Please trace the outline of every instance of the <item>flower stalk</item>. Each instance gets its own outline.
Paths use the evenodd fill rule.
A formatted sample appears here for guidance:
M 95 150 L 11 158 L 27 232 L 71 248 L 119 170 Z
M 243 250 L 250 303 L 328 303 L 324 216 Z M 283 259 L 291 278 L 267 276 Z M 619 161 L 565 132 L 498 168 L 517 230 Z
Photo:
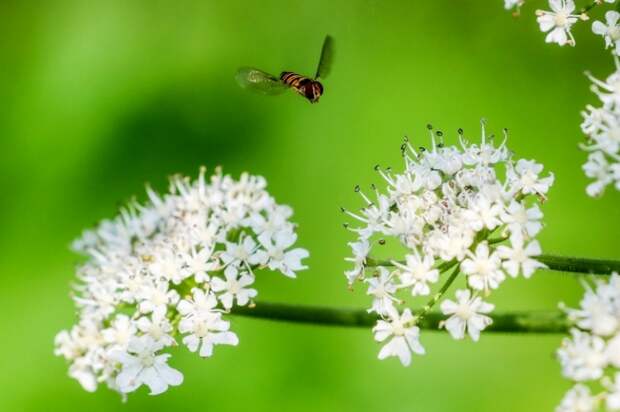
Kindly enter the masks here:
M 417 325 L 427 316 L 429 312 L 433 307 L 443 296 L 447 291 L 452 284 L 456 279 L 459 273 L 459 267 L 456 267 L 445 282 L 440 289 L 429 301 L 421 310 L 415 317 L 415 324 Z
M 602 1 L 600 0 L 594 0 L 594 1 L 589 4 L 588 4 L 585 6 L 580 10 L 580 14 L 586 14 L 597 6 L 602 4 Z
M 602 275 L 606 276 L 614 272 L 620 272 L 620 260 L 604 259 L 597 259 L 577 257 L 572 257 L 544 254 L 535 258 L 548 267 L 539 269 L 542 270 L 581 274 Z M 369 267 L 382 266 L 389 266 L 394 265 L 388 260 L 379 260 L 368 258 L 365 264 Z
M 601 275 L 610 275 L 611 273 L 620 271 L 620 260 L 602 259 L 595 259 L 576 257 L 557 256 L 544 254 L 536 259 L 547 266 L 547 270 L 574 273 Z
M 240 316 L 269 320 L 326 326 L 353 327 L 370 327 L 376 324 L 379 317 L 362 309 L 341 308 L 303 305 L 296 305 L 267 302 L 257 302 L 255 307 L 234 307 L 230 314 Z M 561 311 L 537 311 L 535 312 L 517 312 L 495 313 L 490 315 L 494 322 L 484 331 L 506 333 L 525 333 L 546 334 L 567 333 L 569 326 L 569 322 Z M 446 318 L 441 313 L 429 312 L 415 324 L 421 329 L 430 330 L 439 330 L 439 323 Z

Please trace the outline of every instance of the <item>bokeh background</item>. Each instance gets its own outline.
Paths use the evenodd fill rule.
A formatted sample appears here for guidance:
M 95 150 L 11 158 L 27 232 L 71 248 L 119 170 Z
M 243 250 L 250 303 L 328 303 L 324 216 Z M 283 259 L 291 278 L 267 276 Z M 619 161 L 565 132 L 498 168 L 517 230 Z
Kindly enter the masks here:
M 273 196 L 295 208 L 301 244 L 311 250 L 310 269 L 294 281 L 272 274 L 259 279 L 260 298 L 269 301 L 349 306 L 368 305 L 362 289 L 349 293 L 342 275 L 351 235 L 340 226 L 346 220 L 337 207 L 361 205 L 352 187 L 381 181 L 372 169 L 375 164 L 400 166 L 399 146 L 405 133 L 417 144 L 427 144 L 426 123 L 446 131 L 447 142 L 454 142 L 458 126 L 475 139 L 481 117 L 487 117 L 490 131 L 511 130 L 510 146 L 519 157 L 536 158 L 556 173 L 557 180 L 544 207 L 547 226 L 540 236 L 544 250 L 550 253 L 619 259 L 620 194 L 611 190 L 600 200 L 585 197 L 586 180 L 580 169 L 586 156 L 578 151 L 580 110 L 595 99 L 582 72 L 587 69 L 602 78 L 611 72 L 614 64 L 586 23 L 576 26 L 577 48 L 546 45 L 532 11 L 545 3 L 533 1 L 518 20 L 503 10 L 502 1 L 352 1 L 344 0 L 284 1 L 66 1 L 28 2 L 4 0 L 0 4 L 0 295 L 2 338 L 0 342 L 0 411 L 168 411 L 373 411 L 552 410 L 567 388 L 553 354 L 562 336 L 484 335 L 479 343 L 452 341 L 445 333 L 425 332 L 421 340 L 429 353 L 404 369 L 397 360 L 377 361 L 378 347 L 369 330 L 320 327 L 235 318 L 233 326 L 242 341 L 237 348 L 221 347 L 211 359 L 203 360 L 183 350 L 176 353 L 171 364 L 185 373 L 185 384 L 154 398 L 141 389 L 122 406 L 118 395 L 103 388 L 91 395 L 67 376 L 65 361 L 52 355 L 54 333 L 73 324 L 74 311 L 69 292 L 77 259 L 67 246 L 84 228 L 113 213 L 136 193 L 142 199 L 145 181 L 165 189 L 167 175 L 178 172 L 196 175 L 200 165 L 221 165 L 234 176 L 246 170 L 267 176 Z M 283 69 L 313 74 L 324 34 L 331 33 L 337 41 L 337 57 L 321 103 L 313 106 L 292 93 L 277 97 L 254 95 L 240 89 L 233 79 L 237 66 L 252 65 L 276 73 Z M 554 309 L 560 299 L 575 305 L 582 291 L 577 278 L 564 274 L 539 272 L 532 280 L 510 280 L 491 298 L 500 310 Z

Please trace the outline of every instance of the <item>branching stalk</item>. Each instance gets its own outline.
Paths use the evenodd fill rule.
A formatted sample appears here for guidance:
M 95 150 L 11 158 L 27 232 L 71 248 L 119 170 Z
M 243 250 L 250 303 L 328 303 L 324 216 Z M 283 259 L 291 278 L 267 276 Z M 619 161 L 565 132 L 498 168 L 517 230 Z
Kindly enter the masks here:
M 579 12 L 581 14 L 585 14 L 587 13 L 594 8 L 602 3 L 602 1 L 600 0 L 594 0 L 594 1 L 589 4 L 588 4 L 582 8 Z
M 244 307 L 237 307 L 232 310 L 232 315 L 279 321 L 328 326 L 353 327 L 370 327 L 374 326 L 378 318 L 375 314 L 371 314 L 362 309 L 341 308 L 283 304 L 266 302 L 257 302 L 254 308 Z M 564 314 L 559 311 L 539 311 L 533 312 L 496 313 L 491 315 L 493 322 L 484 332 L 549 334 L 556 333 L 566 333 L 569 328 L 569 322 Z M 439 322 L 446 319 L 441 313 L 429 312 L 417 324 L 421 329 L 432 330 L 439 330 Z
M 268 320 L 330 326 L 353 327 L 371 327 L 375 325 L 379 317 L 362 309 L 340 308 L 283 304 L 266 302 L 258 302 L 252 307 L 236 307 L 231 311 L 232 315 L 243 316 Z M 565 314 L 559 311 L 538 311 L 536 312 L 517 312 L 495 313 L 490 315 L 494 322 L 484 331 L 507 333 L 535 333 L 539 334 L 566 333 L 571 326 Z M 536 259 L 548 266 L 545 270 L 581 274 L 608 275 L 614 272 L 620 272 L 620 261 L 616 260 L 541 255 Z M 431 330 L 438 330 L 440 322 L 445 319 L 445 315 L 430 311 L 451 285 L 458 275 L 460 267 L 456 267 L 437 294 L 423 307 L 416 317 L 416 325 L 422 329 Z M 386 266 L 394 266 L 391 261 L 368 258 L 366 262 L 367 267 Z M 455 266 L 457 262 L 453 260 L 441 264 L 436 268 L 443 272 Z
M 576 257 L 569 257 L 549 255 L 541 255 L 536 259 L 548 266 L 548 270 L 575 273 L 608 275 L 614 272 L 620 273 L 620 260 L 593 259 Z
M 427 303 L 415 317 L 416 324 L 418 324 L 422 321 L 432 308 L 443 296 L 455 280 L 459 273 L 459 267 L 456 267 L 449 277 L 437 293 L 433 295 L 431 299 Z
M 535 258 L 548 267 L 541 270 L 598 275 L 609 275 L 613 272 L 620 272 L 620 260 L 602 259 L 595 259 L 576 257 L 569 257 L 544 254 Z M 376 260 L 368 257 L 367 262 L 367 266 L 393 266 L 392 262 L 385 260 Z

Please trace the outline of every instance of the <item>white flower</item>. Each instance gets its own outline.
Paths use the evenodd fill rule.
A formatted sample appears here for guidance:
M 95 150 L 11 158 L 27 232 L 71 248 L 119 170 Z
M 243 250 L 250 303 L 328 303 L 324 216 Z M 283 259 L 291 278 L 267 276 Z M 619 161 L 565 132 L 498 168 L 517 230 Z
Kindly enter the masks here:
M 237 266 L 243 265 L 246 267 L 251 267 L 251 265 L 261 264 L 265 263 L 264 259 L 261 259 L 257 245 L 253 238 L 249 236 L 246 236 L 239 241 L 239 243 L 230 242 L 226 242 L 226 249 L 220 256 L 225 265 L 230 265 L 229 264 Z
M 470 257 L 464 260 L 461 264 L 461 269 L 468 277 L 468 284 L 473 288 L 477 290 L 483 290 L 496 289 L 505 278 L 504 272 L 500 269 L 501 259 L 497 253 L 489 254 L 489 248 L 487 242 L 482 242 L 476 247 L 475 254 L 469 254 Z
M 561 346 L 557 352 L 564 376 L 578 382 L 589 381 L 596 381 L 604 390 L 595 396 L 591 396 L 584 386 L 577 394 L 568 393 L 565 399 L 558 409 L 563 411 L 576 410 L 599 410 L 598 402 L 604 400 L 609 411 L 620 411 L 620 276 L 614 272 L 610 277 L 604 280 L 597 279 L 594 283 L 595 289 L 587 281 L 583 281 L 586 291 L 578 309 L 574 309 L 562 307 L 566 312 L 570 321 L 580 329 L 571 328 L 571 338 L 564 338 Z M 615 374 L 614 382 L 609 378 Z
M 595 34 L 603 36 L 605 41 L 605 47 L 608 48 L 612 46 L 615 47 L 614 53 L 619 54 L 620 50 L 619 46 L 620 42 L 620 26 L 618 22 L 620 15 L 617 11 L 611 10 L 605 13 L 606 24 L 596 20 L 592 25 L 592 29 Z
M 606 357 L 608 362 L 616 368 L 620 369 L 620 332 L 613 337 L 613 338 L 608 341 L 605 352 Z
M 199 288 L 194 288 L 192 291 L 192 297 L 181 300 L 177 305 L 177 309 L 181 315 L 186 317 L 197 316 L 206 316 L 212 312 L 213 312 L 217 305 L 217 298 L 213 293 L 207 292 Z
M 171 249 L 169 250 L 164 249 L 154 256 L 155 261 L 148 267 L 156 279 L 162 279 L 171 281 L 176 284 L 179 284 L 185 277 L 185 271 L 182 270 L 183 261 L 179 257 L 175 251 Z
M 460 261 L 464 259 L 474 239 L 475 232 L 464 222 L 453 222 L 456 226 L 449 227 L 446 233 L 439 231 L 433 233 L 429 235 L 428 240 L 429 247 L 436 251 L 439 258 L 445 261 L 456 259 Z
M 292 232 L 284 231 L 276 233 L 273 237 L 263 234 L 258 238 L 261 244 L 265 249 L 258 254 L 258 259 L 262 263 L 266 263 L 271 270 L 276 270 L 291 278 L 296 278 L 295 272 L 301 270 L 308 268 L 300 262 L 302 259 L 306 258 L 310 255 L 306 249 L 298 248 L 286 251 L 296 242 L 297 236 Z
M 501 215 L 502 221 L 508 225 L 508 229 L 513 233 L 518 232 L 524 232 L 530 237 L 536 236 L 542 227 L 541 221 L 543 215 L 536 203 L 528 209 L 521 203 L 514 200 L 512 200 L 510 204 Z
M 219 268 L 219 262 L 212 259 L 213 247 L 202 247 L 198 252 L 194 247 L 188 252 L 181 255 L 185 266 L 184 266 L 183 271 L 185 275 L 184 278 L 193 275 L 197 283 L 208 282 L 210 278 L 208 273 Z
M 93 392 L 97 389 L 98 383 L 97 379 L 97 375 L 94 371 L 91 365 L 91 361 L 87 357 L 82 357 L 75 360 L 71 365 L 68 372 L 69 376 L 77 380 L 84 390 L 89 392 Z
M 570 30 L 573 24 L 578 20 L 579 16 L 572 14 L 575 9 L 575 3 L 571 0 L 549 0 L 549 5 L 552 11 L 537 11 L 537 20 L 540 26 L 541 32 L 548 32 L 545 41 L 548 43 L 556 43 L 562 46 L 568 44 L 574 46 L 575 41 Z
M 616 108 L 607 108 L 603 116 L 594 123 L 594 121 L 589 127 L 588 137 L 591 139 L 589 143 L 581 147 L 589 151 L 600 151 L 613 158 L 620 150 L 620 114 Z M 584 129 L 587 127 L 581 127 Z
M 595 180 L 587 186 L 586 191 L 588 195 L 594 197 L 602 195 L 607 185 L 612 185 L 620 191 L 620 61 L 615 56 L 616 71 L 602 81 L 587 73 L 588 78 L 593 82 L 592 89 L 602 102 L 602 107 L 598 108 L 588 105 L 582 113 L 584 120 L 581 126 L 588 139 L 587 143 L 580 145 L 582 150 L 589 152 L 587 161 L 582 167 L 586 175 Z
M 371 236 L 375 232 L 385 230 L 384 224 L 388 217 L 389 209 L 389 198 L 383 195 L 377 195 L 377 202 L 371 202 L 361 191 L 359 192 L 363 197 L 367 204 L 367 206 L 360 211 L 361 216 L 352 213 L 347 211 L 348 214 L 365 223 L 367 227 L 355 230 L 360 234 L 361 239 L 366 239 Z
M 547 177 L 539 177 L 539 175 L 543 169 L 543 165 L 531 160 L 519 159 L 514 170 L 510 169 L 508 174 L 509 176 L 509 180 L 512 180 L 516 190 L 520 191 L 524 194 L 535 194 L 542 195 L 548 192 L 549 188 L 554 183 L 554 177 L 551 172 Z
M 388 308 L 393 308 L 393 301 L 397 299 L 394 296 L 397 290 L 397 286 L 393 283 L 392 274 L 389 270 L 384 267 L 378 267 L 378 276 L 374 276 L 365 280 L 369 284 L 367 294 L 373 296 L 373 301 L 372 306 L 367 312 L 375 312 L 379 314 L 384 315 L 388 313 Z
M 479 231 L 483 229 L 487 229 L 492 230 L 501 224 L 499 217 L 504 210 L 503 204 L 492 202 L 484 195 L 480 195 L 473 200 L 466 211 L 464 213 L 464 217 L 474 231 Z
M 609 392 L 606 397 L 606 405 L 608 409 L 612 411 L 616 411 L 620 410 L 620 372 L 616 372 L 613 383 L 609 383 L 606 388 Z
M 595 397 L 593 397 L 588 387 L 582 384 L 578 384 L 566 393 L 559 406 L 554 410 L 557 412 L 595 412 L 597 409 L 597 401 Z
M 252 214 L 244 223 L 245 224 L 252 227 L 252 230 L 258 235 L 264 234 L 271 235 L 281 231 L 292 230 L 292 226 L 288 219 L 293 215 L 293 210 L 289 207 L 284 205 L 280 206 L 278 205 L 268 212 L 266 217 L 262 214 L 257 212 Z
M 146 313 L 155 312 L 165 314 L 169 305 L 175 305 L 179 298 L 178 293 L 173 289 L 169 289 L 168 281 L 157 281 L 144 285 L 138 295 L 140 312 L 146 314 Z
M 604 107 L 608 109 L 612 108 L 620 103 L 620 61 L 615 60 L 616 70 L 603 81 L 596 78 L 587 71 L 586 75 L 593 84 L 591 88 L 592 90 L 602 102 Z M 607 120 L 603 116 L 600 120 Z
M 563 375 L 576 381 L 584 381 L 598 379 L 603 376 L 603 371 L 607 363 L 607 359 L 604 352 L 605 348 L 605 341 L 599 337 L 574 329 L 571 330 L 572 339 L 566 338 L 562 341 L 562 345 L 557 352 L 562 368 Z
M 582 116 L 584 119 L 581 125 L 581 129 L 586 135 L 590 135 L 596 133 L 600 129 L 605 122 L 609 121 L 609 118 L 614 116 L 614 113 L 605 107 L 601 107 L 597 108 L 589 104 L 586 105 L 586 109 L 581 112 Z
M 238 181 L 217 171 L 208 181 L 203 170 L 196 181 L 176 175 L 170 180 L 170 192 L 161 196 L 147 186 L 148 203 L 142 204 L 132 201 L 115 219 L 102 221 L 95 230 L 85 231 L 82 239 L 73 242 L 73 247 L 87 258 L 78 268 L 74 299 L 79 315 L 78 323 L 67 331 L 60 332 L 55 339 L 55 354 L 64 357 L 69 363 L 69 376 L 77 380 L 87 391 L 94 391 L 101 382 L 114 391 L 129 392 L 144 383 L 151 387 L 152 393 L 159 393 L 169 385 L 179 384 L 181 375 L 166 366 L 167 355 L 157 353 L 162 347 L 176 345 L 173 335 L 184 334 L 183 341 L 191 351 L 199 351 L 202 356 L 210 356 L 214 344 L 236 345 L 238 339 L 223 316 L 236 304 L 244 305 L 257 295 L 257 291 L 248 287 L 254 281 L 253 270 L 264 267 L 272 259 L 270 267 L 289 276 L 295 271 L 303 269 L 301 258 L 307 256 L 307 251 L 294 248 L 296 226 L 287 219 L 293 214 L 289 207 L 277 204 L 267 191 L 265 178 L 243 174 Z M 268 249 L 256 240 L 260 236 L 277 236 L 286 232 L 286 242 L 280 242 Z M 220 292 L 220 302 L 212 291 Z
M 378 358 L 383 360 L 387 357 L 394 356 L 398 357 L 404 366 L 408 366 L 411 361 L 411 352 L 424 355 L 425 351 L 419 341 L 419 327 L 411 325 L 414 318 L 409 309 L 405 309 L 401 317 L 395 309 L 388 309 L 389 320 L 379 320 L 373 330 L 376 341 L 382 342 L 391 337 L 390 341 L 383 346 L 379 353 Z
M 593 178 L 596 180 L 589 184 L 586 189 L 587 194 L 592 197 L 596 197 L 602 195 L 607 185 L 613 183 L 614 179 L 610 165 L 607 160 L 605 155 L 600 151 L 597 151 L 589 154 L 587 162 L 582 167 L 587 177 Z
M 442 322 L 446 329 L 454 339 L 463 339 L 466 330 L 473 341 L 478 341 L 481 331 L 492 323 L 492 319 L 484 314 L 488 314 L 494 309 L 494 305 L 485 302 L 478 296 L 472 296 L 470 290 L 456 290 L 456 296 L 457 302 L 448 299 L 443 301 L 440 307 L 443 315 L 451 315 L 446 321 Z
M 383 193 L 373 184 L 374 196 L 368 196 L 357 186 L 355 190 L 361 197 L 364 205 L 360 212 L 342 211 L 352 218 L 361 222 L 360 227 L 344 226 L 357 236 L 350 244 L 353 256 L 345 259 L 353 264 L 353 268 L 344 272 L 350 286 L 357 279 L 369 284 L 368 293 L 373 298 L 369 311 L 387 316 L 388 312 L 405 313 L 409 302 L 399 297 L 407 293 L 413 296 L 432 295 L 431 305 L 440 302 L 446 290 L 442 287 L 434 288 L 444 273 L 445 282 L 451 281 L 462 272 L 467 278 L 469 288 L 487 293 L 499 287 L 506 276 L 504 270 L 513 275 L 521 272 L 528 278 L 535 269 L 543 266 L 533 258 L 541 253 L 536 237 L 542 226 L 542 212 L 537 205 L 545 199 L 553 180 L 553 175 L 543 175 L 543 166 L 532 160 L 513 159 L 505 139 L 498 145 L 486 136 L 485 126 L 483 121 L 480 144 L 468 142 L 462 130 L 458 131 L 459 146 L 445 146 L 441 142 L 443 134 L 430 129 L 431 147 L 416 149 L 407 139 L 401 148 L 405 164 L 402 172 L 375 167 L 388 188 Z M 468 327 L 466 319 L 461 326 L 458 316 L 450 318 L 449 329 L 456 336 L 463 335 L 467 329 L 473 338 L 487 324 L 483 313 L 489 307 L 481 301 Z M 396 353 L 403 354 L 401 339 L 381 352 L 383 357 Z M 509 235 L 514 235 L 510 245 L 499 246 Z M 394 316 L 381 322 L 382 331 Z M 474 306 L 478 305 L 476 298 L 471 298 Z
M 78 343 L 79 342 L 77 334 L 78 334 L 78 327 L 74 327 L 69 331 L 63 330 L 56 335 L 54 339 L 55 348 L 53 353 L 58 356 L 62 356 L 69 360 L 75 360 L 81 354 L 82 350 Z
M 434 262 L 432 256 L 426 255 L 422 259 L 416 251 L 415 253 L 406 255 L 406 264 L 404 265 L 394 261 L 395 266 L 400 269 L 399 275 L 402 285 L 406 287 L 411 287 L 411 292 L 412 296 L 421 295 L 426 295 L 430 294 L 430 290 L 429 283 L 437 283 L 439 276 L 439 271 L 433 268 Z
M 223 292 L 218 296 L 224 307 L 227 310 L 232 308 L 235 298 L 238 305 L 243 306 L 247 304 L 251 299 L 257 296 L 257 290 L 246 287 L 254 283 L 254 276 L 245 272 L 240 272 L 235 266 L 228 266 L 224 272 L 225 280 L 218 277 L 213 277 L 211 281 L 211 287 L 214 292 L 218 293 Z
M 173 330 L 171 323 L 165 315 L 160 313 L 155 312 L 148 316 L 143 316 L 136 320 L 136 325 L 139 330 L 145 334 L 150 336 L 155 342 L 161 342 L 166 346 L 170 346 L 175 344 L 175 340 L 170 334 Z
M 131 322 L 130 318 L 125 315 L 119 314 L 112 322 L 109 328 L 104 329 L 102 332 L 102 336 L 106 343 L 124 348 L 126 347 L 130 339 L 134 337 L 137 329 L 135 324 Z
M 512 234 L 510 238 L 511 247 L 500 245 L 497 250 L 498 255 L 503 259 L 502 266 L 510 276 L 515 277 L 521 272 L 525 278 L 529 278 L 537 269 L 547 267 L 544 264 L 532 258 L 541 255 L 541 249 L 537 240 L 532 240 L 526 245 L 521 231 L 517 231 Z
M 615 334 L 620 328 L 620 291 L 604 282 L 599 281 L 596 285 L 596 290 L 593 290 L 589 285 L 584 283 L 586 290 L 584 295 L 580 303 L 580 309 L 565 309 L 569 317 L 579 328 L 590 331 L 596 335 L 607 337 Z M 610 281 L 611 284 L 619 277 L 617 274 L 612 274 Z
M 156 354 L 164 347 L 163 343 L 154 341 L 150 336 L 146 335 L 130 341 L 126 352 L 119 352 L 116 356 L 117 360 L 122 364 L 122 368 L 116 379 L 116 384 L 121 392 L 126 393 L 134 391 L 143 384 L 149 387 L 151 395 L 157 395 L 167 390 L 168 386 L 177 386 L 181 384 L 183 380 L 183 375 L 178 371 L 168 366 L 167 361 L 171 354 Z
M 353 258 L 345 258 L 346 261 L 354 262 L 354 268 L 344 273 L 347 278 L 350 285 L 357 279 L 362 276 L 367 257 L 370 250 L 370 245 L 367 239 L 363 239 L 358 242 L 350 242 L 349 245 L 351 247 L 353 254 Z
M 524 4 L 525 0 L 504 0 L 504 6 L 506 10 L 509 10 L 516 7 L 517 8 L 521 7 Z
M 235 333 L 229 331 L 229 322 L 222 320 L 222 314 L 215 308 L 217 304 L 217 300 L 214 294 L 205 292 L 197 288 L 193 290 L 193 300 L 182 300 L 178 306 L 179 312 L 183 317 L 179 324 L 179 331 L 184 334 L 183 343 L 187 346 L 190 351 L 195 352 L 200 347 L 199 355 L 203 357 L 208 357 L 212 355 L 214 345 L 221 344 L 226 344 L 236 346 L 238 343 L 238 339 Z
M 72 363 L 69 369 L 69 376 L 77 380 L 84 389 L 90 392 L 95 391 L 98 383 L 97 378 L 97 374 L 102 365 L 100 360 L 105 342 L 102 331 L 97 328 L 97 325 L 89 320 L 84 320 L 68 331 L 61 331 L 55 338 L 55 354 L 64 357 Z
M 210 357 L 213 353 L 213 346 L 218 345 L 231 345 L 236 346 L 239 342 L 237 335 L 229 331 L 230 323 L 222 319 L 222 314 L 214 310 L 209 311 L 202 308 L 186 314 L 179 324 L 179 332 L 186 334 L 183 338 L 183 342 L 191 352 L 196 352 L 200 346 L 199 354 L 203 357 Z
M 214 345 L 224 344 L 235 346 L 238 344 L 238 339 L 235 333 L 229 331 L 229 322 L 225 321 L 221 319 L 221 314 L 217 312 L 213 312 L 206 314 L 202 314 L 199 316 L 192 316 L 182 319 L 179 325 L 179 331 L 187 335 L 183 337 L 183 342 L 191 352 L 196 352 L 200 346 L 199 355 L 202 357 L 211 357 Z

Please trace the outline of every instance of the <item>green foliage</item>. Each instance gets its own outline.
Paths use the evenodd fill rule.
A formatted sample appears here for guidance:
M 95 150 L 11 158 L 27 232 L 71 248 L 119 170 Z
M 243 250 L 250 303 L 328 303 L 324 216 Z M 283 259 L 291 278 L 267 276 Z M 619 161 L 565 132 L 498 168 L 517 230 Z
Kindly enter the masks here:
M 343 274 L 350 236 L 342 227 L 338 205 L 354 208 L 360 205 L 352 187 L 381 181 L 372 169 L 376 163 L 400 167 L 399 146 L 405 133 L 418 145 L 427 144 L 426 122 L 446 132 L 448 144 L 455 141 L 457 127 L 463 127 L 467 136 L 477 138 L 480 117 L 487 117 L 491 132 L 510 128 L 510 147 L 521 157 L 538 159 L 557 176 L 544 210 L 547 224 L 540 237 L 546 253 L 618 259 L 619 193 L 610 190 L 602 200 L 585 197 L 586 179 L 580 169 L 586 155 L 576 149 L 581 138 L 579 112 L 592 98 L 584 69 L 604 78 L 612 69 L 612 62 L 584 23 L 576 28 L 577 48 L 546 45 L 532 15 L 514 20 L 499 1 L 366 1 L 324 0 L 294 2 L 281 0 L 149 2 L 112 0 L 107 2 L 51 1 L 34 6 L 25 2 L 5 1 L 0 4 L 0 203 L 0 275 L 2 279 L 3 330 L 0 411 L 109 411 L 119 408 L 120 398 L 105 389 L 89 395 L 67 376 L 63 360 L 52 356 L 53 334 L 73 323 L 73 306 L 68 296 L 75 257 L 67 246 L 82 229 L 107 216 L 136 193 L 142 199 L 144 182 L 163 189 L 166 175 L 178 172 L 197 175 L 200 164 L 235 174 L 245 170 L 266 176 L 278 201 L 294 206 L 302 246 L 311 250 L 310 269 L 294 281 L 270 274 L 258 280 L 261 300 L 358 306 L 367 301 L 363 293 L 349 294 Z M 444 334 L 425 333 L 421 342 L 433 352 L 403 369 L 397 361 L 376 361 L 377 347 L 369 330 L 334 329 L 234 318 L 240 346 L 220 349 L 208 361 L 184 352 L 172 364 L 185 373 L 185 384 L 153 399 L 142 391 L 132 395 L 124 411 L 251 411 L 468 410 L 552 410 L 566 389 L 552 354 L 561 336 L 484 335 L 478 344 L 454 342 Z M 290 69 L 312 76 L 318 48 L 326 33 L 333 34 L 339 49 L 320 104 L 312 105 L 292 93 L 274 97 L 252 95 L 239 88 L 234 79 L 237 68 L 248 64 L 273 72 Z M 574 304 L 581 289 L 575 278 L 540 272 L 531 281 L 514 280 L 493 297 L 499 311 L 555 309 L 559 299 Z

